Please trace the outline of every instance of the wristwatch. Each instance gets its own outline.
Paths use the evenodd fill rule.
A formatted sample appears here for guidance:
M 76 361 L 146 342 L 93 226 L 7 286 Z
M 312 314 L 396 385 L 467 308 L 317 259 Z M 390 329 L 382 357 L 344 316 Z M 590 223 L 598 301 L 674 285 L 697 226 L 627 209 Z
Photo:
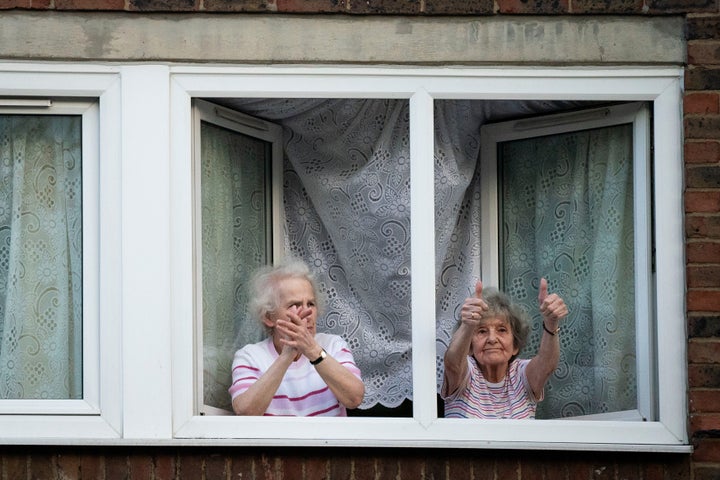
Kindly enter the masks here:
M 326 350 L 322 349 L 318 358 L 312 361 L 310 361 L 311 365 L 315 366 L 322 362 L 327 356 Z

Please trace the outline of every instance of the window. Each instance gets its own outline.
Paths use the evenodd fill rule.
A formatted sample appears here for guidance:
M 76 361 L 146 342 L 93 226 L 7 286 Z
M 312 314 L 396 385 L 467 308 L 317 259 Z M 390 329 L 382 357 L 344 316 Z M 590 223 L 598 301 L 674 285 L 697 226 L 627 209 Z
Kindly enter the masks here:
M 258 323 L 247 317 L 247 297 L 245 282 L 256 268 L 272 262 L 283 250 L 282 238 L 284 219 L 281 207 L 282 173 L 281 130 L 279 126 L 197 99 L 194 106 L 194 127 L 196 135 L 195 168 L 196 239 L 197 271 L 202 272 L 202 288 L 198 289 L 199 325 L 197 352 L 203 352 L 202 360 L 198 362 L 199 394 L 198 403 L 200 413 L 232 413 L 228 391 L 231 375 L 230 369 L 238 337 L 246 344 L 261 340 L 263 332 Z
M 483 126 L 483 217 L 488 224 L 484 231 L 483 270 L 494 285 L 499 285 L 534 315 L 533 329 L 527 351 L 537 351 L 541 334 L 535 294 L 539 275 L 547 276 L 551 289 L 562 293 L 571 312 L 562 328 L 560 366 L 546 388 L 546 399 L 538 405 L 538 418 L 619 418 L 651 421 L 656 416 L 653 398 L 655 371 L 643 338 L 653 338 L 652 299 L 653 284 L 649 162 L 649 110 L 643 102 L 579 110 Z M 496 177 L 498 187 L 489 183 Z
M 682 335 L 682 294 L 671 287 L 683 276 L 679 103 L 681 73 L 674 69 L 620 70 L 564 70 L 560 71 L 471 69 L 437 70 L 332 69 L 320 73 L 312 69 L 229 69 L 221 74 L 211 70 L 177 67 L 172 69 L 172 136 L 171 196 L 174 200 L 171 215 L 176 226 L 171 266 L 176 283 L 173 293 L 173 394 L 175 437 L 184 439 L 221 438 L 231 444 L 343 444 L 466 447 L 489 445 L 512 447 L 531 445 L 558 449 L 572 443 L 590 448 L 685 448 L 683 353 L 672 337 Z M 193 348 L 193 334 L 198 322 L 192 302 L 200 280 L 185 281 L 195 230 L 183 219 L 193 216 L 189 208 L 192 156 L 188 148 L 189 106 L 197 98 L 212 99 L 227 106 L 243 99 L 291 104 L 302 99 L 348 99 L 381 101 L 398 99 L 406 108 L 408 157 L 395 160 L 409 162 L 408 176 L 397 185 L 408 187 L 409 196 L 393 203 L 399 190 L 381 192 L 389 206 L 405 210 L 409 232 L 404 244 L 409 249 L 410 269 L 402 270 L 408 283 L 408 326 L 392 335 L 408 335 L 412 348 L 404 374 L 412 379 L 412 418 L 280 419 L 198 416 L 191 387 L 196 380 L 192 362 L 185 357 Z M 514 112 L 509 119 L 541 112 L 525 110 L 533 102 L 546 114 L 574 108 L 629 100 L 646 102 L 653 109 L 653 171 L 665 172 L 648 182 L 633 174 L 635 205 L 652 204 L 638 196 L 652 184 L 665 195 L 653 199 L 652 208 L 663 213 L 651 227 L 652 236 L 633 240 L 636 297 L 653 306 L 642 312 L 634 302 L 635 332 L 656 330 L 658 336 L 638 335 L 637 359 L 646 358 L 645 368 L 663 373 L 654 382 L 636 387 L 648 393 L 648 401 L 639 397 L 637 409 L 647 422 L 603 418 L 595 422 L 455 420 L 440 418 L 437 411 L 437 368 L 445 327 L 436 321 L 442 307 L 451 310 L 468 287 L 451 273 L 460 270 L 479 275 L 487 237 L 480 234 L 480 224 L 472 225 L 478 233 L 457 237 L 448 222 L 471 216 L 461 203 L 476 173 L 472 152 L 480 151 L 479 132 L 466 132 L 463 120 L 494 101 L 507 102 Z M 654 238 L 657 262 L 654 281 L 647 264 L 639 263 L 638 252 L 649 255 L 649 238 Z M 347 196 L 344 183 L 319 184 L 312 188 Z M 445 250 L 452 241 L 466 247 L 456 260 Z M 340 172 L 354 168 L 351 154 L 337 164 Z M 634 231 L 641 230 L 643 216 L 635 210 Z M 486 178 L 481 180 L 475 201 L 487 203 L 481 195 Z M 398 231 L 389 231 L 387 239 L 398 240 Z M 285 146 L 302 138 L 285 137 Z M 498 247 L 494 256 L 499 265 L 502 253 Z M 491 212 L 495 219 L 501 212 L 500 205 Z M 403 138 L 402 131 L 387 138 Z M 465 422 L 468 428 L 458 428 L 458 422 Z M 646 285 L 648 293 L 636 291 Z M 446 155 L 454 155 L 452 165 Z M 454 217 L 444 213 L 454 209 Z
M 0 427 L 4 439 L 22 439 L 32 442 L 37 438 L 59 437 L 92 438 L 117 437 L 119 424 L 117 403 L 110 398 L 117 384 L 110 372 L 110 360 L 117 350 L 106 342 L 115 329 L 107 324 L 101 334 L 100 315 L 109 305 L 101 305 L 99 283 L 111 280 L 112 270 L 107 251 L 100 249 L 100 232 L 110 233 L 113 220 L 100 222 L 101 200 L 112 201 L 109 193 L 99 194 L 114 164 L 114 156 L 100 150 L 99 139 L 115 121 L 107 108 L 116 98 L 116 76 L 108 69 L 92 77 L 76 72 L 71 78 L 58 71 L 35 69 L 29 74 L 21 64 L 0 69 L 0 83 L 4 96 L 0 97 L 0 362 L 2 366 L 0 397 Z M 105 160 L 106 174 L 100 174 L 100 156 Z M 32 87 L 26 81 L 30 74 L 34 79 Z M 100 265 L 110 268 L 100 273 Z

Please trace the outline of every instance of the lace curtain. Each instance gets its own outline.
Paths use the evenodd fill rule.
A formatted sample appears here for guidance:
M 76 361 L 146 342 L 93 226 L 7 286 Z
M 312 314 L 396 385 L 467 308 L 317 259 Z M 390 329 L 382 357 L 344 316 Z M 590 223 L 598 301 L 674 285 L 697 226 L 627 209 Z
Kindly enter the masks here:
M 527 311 L 534 315 L 530 340 L 523 356 L 536 352 L 542 335 L 541 318 L 537 310 L 538 274 L 548 277 L 549 290 L 563 295 L 571 313 L 561 325 L 561 360 L 546 389 L 546 400 L 538 405 L 538 418 L 575 416 L 636 409 L 634 279 L 633 179 L 632 164 L 632 125 L 618 126 L 506 143 L 502 145 L 503 186 L 504 288 L 513 298 L 525 304 Z
M 284 191 L 287 251 L 306 260 L 318 279 L 326 304 L 318 328 L 344 337 L 353 350 L 367 388 L 362 409 L 379 404 L 392 408 L 413 397 L 411 370 L 410 267 L 409 104 L 407 100 L 361 99 L 237 99 L 217 101 L 230 107 L 280 124 L 284 127 L 285 175 Z M 435 187 L 436 203 L 435 214 L 437 245 L 435 253 L 437 269 L 437 374 L 439 387 L 442 373 L 441 359 L 457 321 L 457 310 L 480 275 L 478 154 L 480 146 L 479 127 L 486 121 L 566 108 L 571 102 L 482 102 L 442 100 L 435 103 Z M 237 339 L 233 350 L 258 337 L 246 330 Z M 214 387 L 220 396 L 225 395 L 230 376 Z M 249 318 L 241 329 L 256 323 Z
M 82 239 L 81 186 L 81 121 L 79 117 L 62 116 L 0 115 L 0 399 L 74 399 L 82 397 Z

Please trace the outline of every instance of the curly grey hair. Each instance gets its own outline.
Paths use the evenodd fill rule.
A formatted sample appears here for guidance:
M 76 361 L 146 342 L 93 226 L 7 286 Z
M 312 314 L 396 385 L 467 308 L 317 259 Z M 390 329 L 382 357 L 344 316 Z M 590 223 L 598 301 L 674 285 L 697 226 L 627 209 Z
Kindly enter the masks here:
M 268 330 L 263 321 L 267 314 L 272 312 L 279 307 L 279 284 L 283 281 L 290 278 L 300 278 L 309 282 L 314 293 L 318 312 L 321 308 L 321 302 L 316 282 L 307 265 L 301 260 L 290 257 L 275 265 L 270 265 L 257 269 L 251 277 L 249 284 L 249 313 L 257 320 Z

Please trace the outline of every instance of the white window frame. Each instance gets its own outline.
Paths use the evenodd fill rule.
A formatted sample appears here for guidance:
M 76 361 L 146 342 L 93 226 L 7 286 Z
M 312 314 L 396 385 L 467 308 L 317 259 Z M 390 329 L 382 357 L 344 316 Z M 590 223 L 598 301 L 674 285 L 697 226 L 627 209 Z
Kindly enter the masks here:
M 200 227 L 202 223 L 201 186 L 201 125 L 202 121 L 269 143 L 271 150 L 270 168 L 271 176 L 267 186 L 271 196 L 270 225 L 271 229 L 267 244 L 267 257 L 270 262 L 281 260 L 283 256 L 284 240 L 284 215 L 282 187 L 283 183 L 283 161 L 282 128 L 278 125 L 196 98 L 193 103 L 193 156 L 194 170 L 193 187 L 194 205 L 193 220 L 195 227 L 194 251 L 195 263 L 195 277 L 202 282 L 202 232 Z M 233 411 L 228 411 L 204 404 L 203 326 L 204 322 L 202 308 L 202 288 L 196 288 L 195 313 L 196 322 L 195 345 L 194 351 L 196 366 L 195 392 L 196 396 L 195 413 L 202 415 L 231 415 Z
M 119 195 L 113 177 L 119 174 L 119 138 L 114 132 L 118 131 L 120 94 L 119 77 L 115 69 L 104 67 L 78 67 L 0 63 L 0 99 L 1 113 L 58 114 L 82 114 L 83 312 L 82 316 L 83 372 L 83 397 L 76 400 L 0 400 L 0 442 L 38 443 L 63 439 L 118 438 L 123 425 L 119 399 L 121 387 L 119 371 L 120 345 L 117 340 L 120 336 L 119 301 L 108 293 L 119 288 L 119 264 L 115 254 L 119 248 L 120 218 L 109 213 L 118 208 Z
M 500 231 L 501 227 L 498 174 L 498 144 L 511 141 L 625 124 L 631 124 L 633 135 L 633 179 L 635 306 L 637 409 L 567 418 L 565 420 L 611 420 L 622 419 L 640 421 L 655 418 L 656 408 L 654 396 L 656 372 L 654 358 L 654 341 L 646 341 L 655 337 L 653 304 L 654 280 L 652 269 L 651 195 L 650 144 L 650 110 L 644 102 L 634 102 L 557 114 L 544 115 L 533 118 L 507 121 L 484 125 L 481 129 L 481 216 L 483 220 L 481 238 L 482 280 L 489 285 L 500 285 Z
M 646 451 L 689 451 L 686 422 L 687 416 L 685 354 L 684 303 L 684 252 L 682 192 L 682 68 L 466 68 L 214 67 L 170 66 L 170 170 L 171 276 L 173 280 L 170 311 L 172 319 L 172 436 L 185 442 L 239 445 L 340 445 L 479 448 L 579 449 Z M 433 101 L 437 99 L 524 99 L 613 101 L 647 101 L 653 104 L 654 120 L 653 129 L 654 169 L 655 201 L 656 216 L 657 296 L 654 307 L 657 315 L 658 420 L 649 422 L 533 420 L 461 420 L 436 418 L 434 218 L 426 213 L 434 211 L 433 138 Z M 198 416 L 193 412 L 194 395 L 193 340 L 194 324 L 192 299 L 196 281 L 192 270 L 191 147 L 191 99 L 207 97 L 242 97 L 405 98 L 410 100 L 412 267 L 412 313 L 414 418 L 362 418 L 328 419 Z

